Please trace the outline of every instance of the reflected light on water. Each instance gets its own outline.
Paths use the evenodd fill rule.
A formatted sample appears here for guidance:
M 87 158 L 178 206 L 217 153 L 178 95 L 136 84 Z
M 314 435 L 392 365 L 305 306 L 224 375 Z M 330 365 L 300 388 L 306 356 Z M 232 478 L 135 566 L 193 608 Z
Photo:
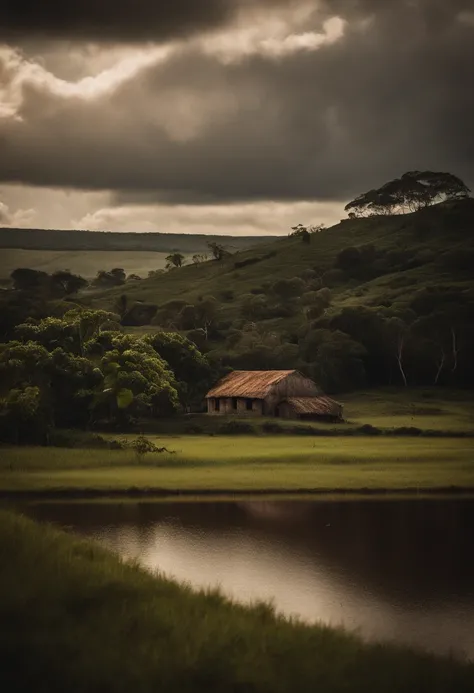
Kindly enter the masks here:
M 66 524 L 93 537 L 125 558 L 138 560 L 143 566 L 199 588 L 220 587 L 225 594 L 241 601 L 270 600 L 278 611 L 307 621 L 344 626 L 371 640 L 392 640 L 436 651 L 474 658 L 474 574 L 468 559 L 474 516 L 474 501 L 416 501 L 344 502 L 323 502 L 169 503 L 117 505 L 111 504 L 37 505 L 32 512 L 38 516 Z M 434 532 L 437 541 L 430 542 Z

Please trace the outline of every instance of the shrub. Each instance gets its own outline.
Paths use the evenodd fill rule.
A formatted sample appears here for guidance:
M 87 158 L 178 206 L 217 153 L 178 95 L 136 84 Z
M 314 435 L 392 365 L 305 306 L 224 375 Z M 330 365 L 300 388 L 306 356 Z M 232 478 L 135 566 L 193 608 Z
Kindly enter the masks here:
M 344 271 L 352 271 L 356 267 L 362 263 L 362 257 L 360 251 L 355 247 L 348 247 L 343 249 L 337 254 L 335 264 L 335 268 L 340 269 Z
M 218 427 L 217 432 L 220 434 L 255 434 L 256 432 L 255 427 L 251 423 L 242 421 L 234 420 L 230 420 L 225 422 L 224 422 Z
M 142 303 L 136 302 L 130 309 L 126 311 L 121 320 L 121 324 L 125 326 L 140 326 L 150 324 L 156 314 L 158 309 L 157 305 L 149 303 Z
M 402 436 L 417 436 L 421 435 L 422 431 L 420 428 L 409 426 L 396 427 L 398 428 L 393 429 L 392 434 Z
M 187 424 L 184 428 L 184 432 L 187 434 L 202 434 L 205 432 L 204 431 L 203 427 L 197 424 Z
M 332 288 L 344 283 L 347 279 L 346 275 L 342 269 L 335 268 L 327 271 L 323 274 L 322 281 L 323 286 L 326 287 Z
M 271 251 L 263 255 L 247 258 L 240 260 L 236 260 L 234 263 L 234 269 L 237 269 L 252 265 L 262 261 L 273 257 L 276 255 L 276 251 Z
M 317 291 L 311 290 L 313 291 L 307 291 L 302 297 L 302 304 L 306 306 L 310 306 L 319 302 L 319 300 L 318 291 Z
M 319 300 L 323 303 L 325 307 L 329 306 L 331 302 L 331 292 L 329 288 L 326 287 L 321 289 L 317 292 L 318 301 Z
M 248 258 L 234 262 L 234 268 L 237 269 L 252 265 L 257 263 L 261 261 L 263 259 L 262 258 L 258 256 L 256 257 Z
M 305 312 L 307 319 L 311 321 L 320 318 L 324 314 L 325 310 L 324 305 L 318 301 L 312 305 L 307 308 Z
M 272 434 L 285 433 L 285 428 L 275 421 L 267 421 L 262 424 L 262 431 L 265 433 Z
M 183 308 L 189 305 L 186 301 L 176 299 L 168 302 L 159 307 L 151 322 L 152 325 L 167 326 L 173 326 L 175 323 L 179 314 Z
M 169 450 L 165 447 L 160 447 L 156 446 L 153 442 L 144 436 L 140 435 L 135 439 L 131 441 L 127 441 L 124 445 L 130 449 L 134 450 L 136 456 L 137 462 L 142 462 L 146 454 L 153 453 L 161 453 L 166 452 L 171 453 L 175 452 Z
M 223 301 L 227 301 L 227 302 L 231 301 L 235 298 L 235 294 L 233 290 L 231 289 L 225 289 L 219 292 L 219 298 Z
M 265 297 L 261 295 L 257 296 L 250 294 L 243 297 L 242 306 L 241 308 L 242 316 L 249 320 L 261 320 L 270 318 L 275 315 L 275 311 L 268 303 Z
M 286 300 L 299 297 L 303 294 L 306 288 L 305 282 L 301 279 L 297 277 L 294 277 L 290 279 L 280 279 L 275 282 L 272 287 L 272 292 L 282 300 Z
M 124 449 L 125 445 L 122 441 L 109 440 L 98 434 L 91 433 L 82 431 L 78 431 L 66 429 L 53 429 L 50 434 L 48 444 L 53 447 L 69 448 L 104 449 Z
M 318 435 L 320 430 L 310 425 L 294 425 L 288 429 L 290 433 L 298 435 Z
M 379 435 L 382 433 L 381 429 L 375 427 L 370 424 L 365 424 L 355 429 L 356 434 L 362 435 L 375 436 Z
M 310 268 L 307 268 L 300 273 L 300 278 L 307 283 L 308 282 L 317 278 L 317 274 L 315 270 Z

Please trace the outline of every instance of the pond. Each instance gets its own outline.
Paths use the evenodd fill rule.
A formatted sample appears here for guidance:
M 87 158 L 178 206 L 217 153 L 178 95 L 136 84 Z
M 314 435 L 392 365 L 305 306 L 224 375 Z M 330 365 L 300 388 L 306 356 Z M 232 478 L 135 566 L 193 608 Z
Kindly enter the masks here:
M 474 498 L 447 498 L 401 499 L 373 498 L 366 499 L 196 501 L 174 502 L 41 503 L 28 506 L 27 514 L 68 527 L 93 538 L 124 557 L 137 559 L 142 565 L 198 587 L 219 585 L 224 593 L 240 600 L 271 599 L 278 611 L 312 622 L 319 621 L 357 631 L 367 640 L 390 640 L 474 660 L 474 563 L 472 556 L 474 533 Z

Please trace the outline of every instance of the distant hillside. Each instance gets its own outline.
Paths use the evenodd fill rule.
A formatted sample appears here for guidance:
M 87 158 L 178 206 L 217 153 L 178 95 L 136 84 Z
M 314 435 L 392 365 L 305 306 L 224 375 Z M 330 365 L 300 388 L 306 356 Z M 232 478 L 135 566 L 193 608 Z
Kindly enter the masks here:
M 139 329 L 178 329 L 222 362 L 241 368 L 264 368 L 299 367 L 334 391 L 370 384 L 403 384 L 404 376 L 410 384 L 474 385 L 474 365 L 470 356 L 474 348 L 474 199 L 436 205 L 412 214 L 349 219 L 311 236 L 309 244 L 300 237 L 284 237 L 222 259 L 181 268 L 117 288 L 90 292 L 82 298 L 92 305 L 115 310 L 118 296 L 126 294 L 126 310 L 121 324 Z
M 237 253 L 220 261 L 213 260 L 194 266 L 188 266 L 142 281 L 126 289 L 132 299 L 162 303 L 177 298 L 192 302 L 203 296 L 218 297 L 224 291 L 233 291 L 234 299 L 225 301 L 225 313 L 232 316 L 238 314 L 243 299 L 248 293 L 265 294 L 269 284 L 279 279 L 296 277 L 313 272 L 313 281 L 330 288 L 338 305 L 382 305 L 376 301 L 399 300 L 423 285 L 436 285 L 473 281 L 474 271 L 474 199 L 469 199 L 458 203 L 442 204 L 411 214 L 345 220 L 312 236 L 310 244 L 304 244 L 299 237 L 283 237 Z M 357 260 L 346 260 L 349 266 L 345 271 L 337 267 L 339 253 L 348 248 L 362 249 L 373 256 L 364 268 L 361 259 L 357 268 Z M 95 295 L 94 301 L 108 306 L 123 289 L 119 287 Z
M 159 233 L 107 232 L 72 230 L 20 229 L 0 227 L 0 248 L 11 248 L 41 250 L 106 250 L 151 251 L 167 253 L 178 250 L 184 254 L 201 253 L 207 251 L 207 244 L 212 241 L 218 242 L 230 250 L 241 250 L 277 238 L 273 236 L 211 236 L 200 234 L 177 234 Z

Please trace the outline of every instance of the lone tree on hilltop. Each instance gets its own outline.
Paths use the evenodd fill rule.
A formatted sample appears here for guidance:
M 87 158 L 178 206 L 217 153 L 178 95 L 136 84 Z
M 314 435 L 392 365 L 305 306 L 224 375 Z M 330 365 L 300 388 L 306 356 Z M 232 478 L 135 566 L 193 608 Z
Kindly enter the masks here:
M 387 182 L 379 188 L 371 190 L 360 195 L 345 206 L 350 218 L 378 215 L 390 215 L 417 211 L 421 209 L 442 201 L 463 199 L 469 197 L 470 190 L 461 179 L 450 173 L 426 171 L 411 171 L 404 174 L 400 178 Z

